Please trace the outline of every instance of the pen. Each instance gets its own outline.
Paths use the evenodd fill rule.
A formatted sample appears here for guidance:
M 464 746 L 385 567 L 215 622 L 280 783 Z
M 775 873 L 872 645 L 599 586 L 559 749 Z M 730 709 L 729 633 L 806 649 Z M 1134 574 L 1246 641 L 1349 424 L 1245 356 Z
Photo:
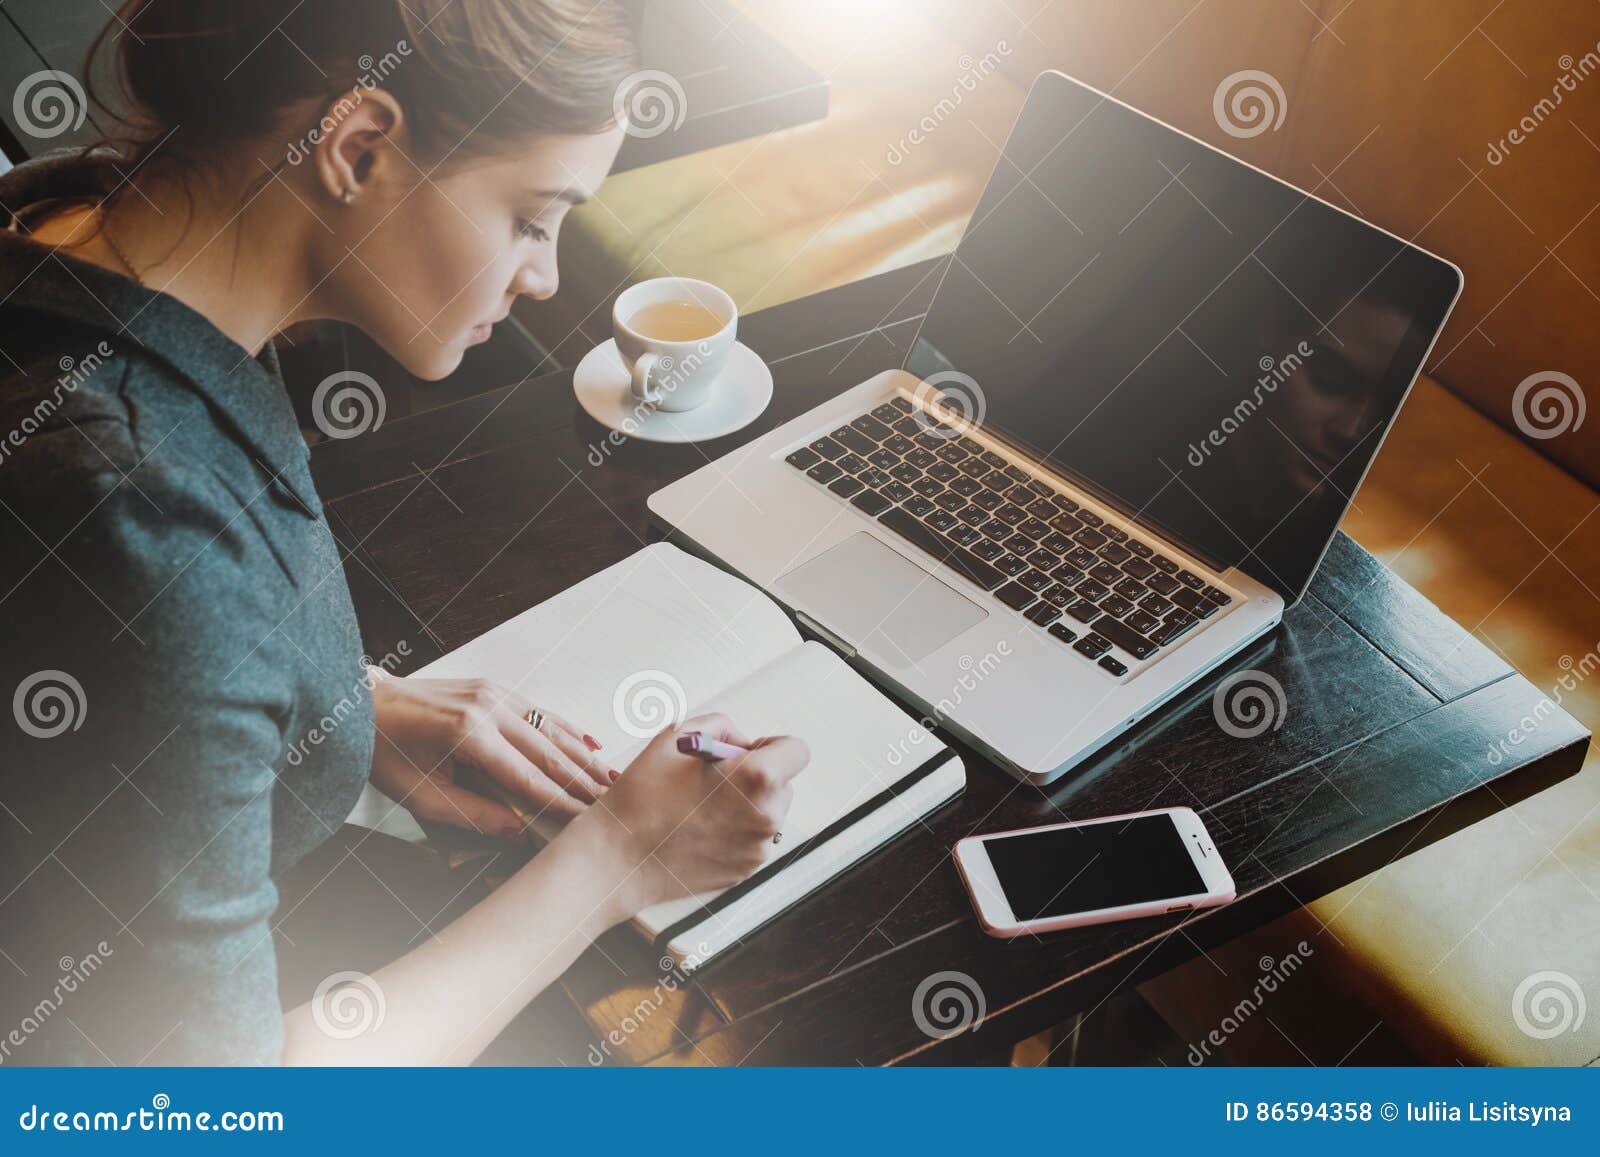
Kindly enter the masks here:
M 697 731 L 680 734 L 675 742 L 679 753 L 693 756 L 709 763 L 734 759 L 749 754 L 749 749 L 741 746 L 721 741 L 702 732 Z M 782 832 L 777 832 L 772 838 L 773 845 L 781 843 Z
M 677 750 L 681 753 L 694 756 L 708 763 L 734 759 L 749 754 L 749 749 L 721 741 L 702 732 L 695 731 L 681 734 L 677 737 Z

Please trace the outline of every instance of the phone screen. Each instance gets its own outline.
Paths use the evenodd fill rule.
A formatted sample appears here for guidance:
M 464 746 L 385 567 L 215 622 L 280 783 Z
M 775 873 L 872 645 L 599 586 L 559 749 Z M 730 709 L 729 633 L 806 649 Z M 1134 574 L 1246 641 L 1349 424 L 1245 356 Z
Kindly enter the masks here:
M 991 838 L 983 841 L 1000 884 L 1017 920 L 1026 921 L 1204 893 L 1207 889 L 1171 816 L 1163 814 Z

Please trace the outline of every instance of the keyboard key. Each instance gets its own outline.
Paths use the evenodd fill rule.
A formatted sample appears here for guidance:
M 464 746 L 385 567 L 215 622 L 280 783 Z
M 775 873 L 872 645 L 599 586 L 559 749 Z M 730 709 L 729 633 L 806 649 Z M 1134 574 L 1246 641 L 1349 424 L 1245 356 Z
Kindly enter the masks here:
M 1089 569 L 1088 573 L 1093 579 L 1109 588 L 1123 577 L 1120 570 L 1108 563 L 1100 562 Z
M 801 447 L 789 454 L 785 460 L 794 467 L 803 471 L 808 469 L 823 459 L 818 453 L 808 447 Z
M 1114 542 L 1121 544 L 1127 542 L 1129 538 L 1128 534 L 1119 528 L 1106 523 L 1101 529 L 1103 533 Z
M 1040 540 L 1050 534 L 1050 528 L 1043 522 L 1030 516 L 1020 524 L 1018 528 L 1020 532 L 1035 540 Z
M 1061 514 L 1048 521 L 1052 528 L 1062 534 L 1068 536 L 1074 535 L 1085 528 L 1085 524 L 1070 514 Z
M 1176 574 L 1180 567 L 1175 561 L 1158 553 L 1154 553 L 1151 557 L 1150 561 L 1161 570 L 1169 574 Z
M 1087 578 L 1076 585 L 1075 589 L 1081 598 L 1097 603 L 1109 594 L 1109 589 L 1091 578 Z
M 1017 581 L 1034 593 L 1040 593 L 1054 584 L 1048 575 L 1038 570 L 1030 569 L 1023 572 L 1018 576 Z
M 1153 565 L 1141 558 L 1134 557 L 1122 562 L 1122 570 L 1136 579 L 1142 580 L 1156 572 Z
M 952 491 L 945 491 L 933 496 L 934 503 L 946 512 L 952 512 L 967 505 L 966 500 L 960 495 Z
M 1203 589 L 1202 593 L 1209 599 L 1220 606 L 1230 605 L 1232 598 L 1226 592 L 1215 586 L 1207 584 Z
M 1175 605 L 1159 594 L 1152 592 L 1139 601 L 1140 607 L 1156 617 L 1165 616 Z
M 1075 546 L 1063 556 L 1066 562 L 1080 570 L 1086 571 L 1097 564 L 1096 556 L 1087 549 L 1081 546 Z
M 917 447 L 903 457 L 906 462 L 920 470 L 924 470 L 938 461 L 928 450 Z
M 900 482 L 908 484 L 913 483 L 923 476 L 919 469 L 907 462 L 903 462 L 889 470 L 891 475 Z
M 1003 542 L 1012 535 L 1012 529 L 1008 524 L 997 518 L 993 518 L 979 527 L 987 537 Z
M 947 537 L 964 547 L 969 547 L 982 540 L 981 534 L 975 529 L 969 525 L 961 524 L 954 527 L 947 533 Z
M 1119 678 L 1127 673 L 1128 668 L 1118 660 L 1111 655 L 1107 654 L 1102 656 L 1098 661 L 1098 666 Z
M 1199 594 L 1186 588 L 1180 588 L 1171 594 L 1171 599 L 1182 609 L 1200 618 L 1207 618 L 1216 611 L 1216 606 Z
M 942 533 L 951 529 L 958 524 L 956 518 L 946 511 L 937 509 L 924 516 L 923 521 L 935 530 Z
M 1136 609 L 1121 618 L 1131 628 L 1148 637 L 1162 626 L 1160 618 L 1141 609 Z
M 892 502 L 903 502 L 913 494 L 910 488 L 897 481 L 892 481 L 881 488 L 881 493 Z
M 910 414 L 914 409 L 913 404 L 907 399 L 899 395 L 892 398 L 886 404 L 892 406 L 899 412 L 905 414 Z
M 1029 568 L 1024 561 L 1009 553 L 1005 553 L 995 559 L 993 565 L 1003 573 L 1013 578 Z
M 1042 497 L 1048 497 L 1053 496 L 1055 492 L 1053 487 L 1047 482 L 1041 479 L 1031 476 L 1026 485 L 1038 495 Z
M 1063 565 L 1058 567 L 1052 572 L 1052 576 L 1060 583 L 1070 587 L 1075 586 L 1086 578 L 1083 572 L 1069 565 Z
M 973 502 L 986 510 L 993 511 L 1005 503 L 1002 496 L 991 489 L 981 489 L 972 496 Z
M 1126 544 L 1132 553 L 1142 559 L 1149 559 L 1154 553 L 1151 547 L 1139 540 L 1135 539 L 1130 539 Z
M 915 495 L 903 501 L 902 507 L 912 515 L 919 518 L 931 511 L 936 509 L 931 501 L 923 496 Z
M 838 479 L 829 485 L 828 489 L 834 493 L 846 498 L 850 498 L 864 488 L 862 483 L 857 479 L 845 476 Z
M 1112 589 L 1118 594 L 1134 603 L 1140 601 L 1148 592 L 1144 585 L 1132 578 L 1125 575 L 1114 584 Z
M 1017 484 L 1012 486 L 1006 491 L 1005 495 L 1008 500 L 1024 508 L 1031 505 L 1036 497 L 1030 489 L 1024 485 Z
M 1052 572 L 1062 564 L 1060 558 L 1047 550 L 1041 549 L 1035 550 L 1027 556 L 1030 564 L 1036 568 L 1048 572 Z
M 1049 626 L 1048 633 L 1065 643 L 1070 644 L 1075 642 L 1079 636 L 1062 622 L 1056 622 Z
M 833 432 L 832 437 L 838 442 L 849 450 L 861 455 L 869 454 L 877 448 L 877 444 L 858 430 L 850 426 L 845 426 Z
M 1041 539 L 1042 547 L 1058 555 L 1064 555 L 1073 548 L 1074 544 L 1067 536 L 1058 532 L 1053 532 Z
M 1133 604 L 1119 595 L 1113 593 L 1100 600 L 1099 605 L 1104 612 L 1119 619 L 1133 610 Z
M 1086 509 L 1081 509 L 1076 512 L 1076 517 L 1090 527 L 1097 528 L 1104 525 L 1104 520 L 1099 516 L 1093 512 Z
M 922 428 L 915 418 L 908 416 L 893 423 L 891 428 L 898 435 L 910 439 L 921 433 Z
M 1097 552 L 1100 557 L 1110 563 L 1121 564 L 1133 558 L 1130 552 L 1113 541 L 1104 546 Z
M 1008 465 L 1007 461 L 1003 457 L 992 451 L 986 449 L 981 456 L 983 461 L 994 470 L 1004 470 Z
M 883 443 L 881 448 L 898 456 L 902 456 L 909 453 L 915 448 L 913 443 L 905 436 L 896 434 Z
M 1061 515 L 1060 509 L 1048 498 L 1040 497 L 1027 506 L 1030 515 L 1043 521 L 1047 522 Z
M 847 453 L 834 462 L 842 470 L 848 474 L 855 475 L 867 469 L 869 465 L 865 459 L 853 453 Z
M 881 513 L 891 505 L 890 501 L 877 491 L 870 489 L 864 489 L 850 500 L 852 504 L 860 509 L 870 516 L 876 516 Z
M 985 486 L 999 493 L 1003 493 L 1011 487 L 1012 483 L 1007 479 L 1002 471 L 994 470 L 980 479 Z
M 1108 540 L 1099 532 L 1087 527 L 1079 532 L 1073 537 L 1079 544 L 1092 551 L 1104 546 Z
M 1138 659 L 1144 659 L 1155 653 L 1157 647 L 1155 643 L 1130 627 L 1114 618 L 1102 617 L 1094 622 L 1093 629 L 1104 636 L 1121 649 Z
M 1025 617 L 1038 626 L 1047 627 L 1060 617 L 1060 611 L 1044 602 L 1036 602 L 1025 611 Z
M 885 470 L 893 469 L 899 462 L 899 457 L 886 449 L 881 448 L 868 456 L 868 461 L 875 466 Z
M 974 554 L 984 561 L 992 561 L 1005 553 L 1003 547 L 989 539 L 981 539 L 971 547 Z
M 957 442 L 951 440 L 935 451 L 936 456 L 948 463 L 953 465 L 964 461 L 968 456 L 967 451 Z
M 1192 590 L 1200 591 L 1207 585 L 1200 576 L 1187 569 L 1180 568 L 1176 576 L 1180 582 Z
M 870 414 L 863 414 L 850 423 L 850 427 L 876 442 L 881 442 L 887 439 L 891 434 L 891 430 L 881 421 Z
M 953 512 L 961 520 L 973 528 L 980 529 L 988 522 L 989 517 L 987 513 L 976 505 L 970 503 L 965 506 Z
M 1002 467 L 1005 474 L 1013 483 L 1024 484 L 1029 481 L 1031 476 L 1025 471 L 1014 465 L 1007 464 Z
M 1092 602 L 1080 598 L 1069 604 L 1065 609 L 1066 613 L 1084 623 L 1090 623 L 1100 616 L 1099 609 Z
M 956 469 L 947 462 L 937 461 L 926 468 L 926 473 L 931 477 L 935 478 L 942 482 L 949 482 L 958 476 Z
M 1019 582 L 1010 582 L 995 592 L 996 596 L 1007 605 L 1016 610 L 1021 610 L 1033 603 L 1036 597 L 1033 591 Z
M 1009 525 L 1016 526 L 1026 519 L 1026 513 L 1020 508 L 1013 504 L 1007 503 L 996 510 L 995 515 Z
M 1019 533 L 1014 533 L 1005 540 L 1004 545 L 1008 551 L 1023 556 L 1031 554 L 1035 548 L 1033 540 Z
M 970 457 L 957 464 L 957 468 L 975 481 L 980 479 L 990 471 L 980 458 Z
M 952 479 L 949 485 L 951 490 L 965 497 L 969 497 L 979 492 L 983 487 L 975 480 L 968 476 L 963 475 Z
M 1106 639 L 1095 633 L 1091 632 L 1073 645 L 1073 649 L 1092 659 L 1096 659 L 1108 651 L 1111 645 Z
M 1059 493 L 1055 493 L 1053 497 L 1055 504 L 1068 514 L 1075 513 L 1081 509 L 1080 505 L 1074 501 Z
M 944 485 L 935 479 L 924 475 L 912 483 L 912 489 L 918 494 L 926 498 L 930 498 L 944 491 Z
M 891 424 L 899 419 L 904 415 L 890 402 L 886 402 L 872 409 L 871 414 L 881 422 Z
M 1180 588 L 1180 584 L 1169 575 L 1159 572 L 1155 572 L 1143 579 L 1149 587 L 1163 595 L 1170 596 Z
M 841 472 L 838 467 L 827 461 L 822 461 L 813 466 L 806 472 L 807 476 L 821 483 L 829 483 L 840 476 Z
M 1195 625 L 1195 620 L 1181 612 L 1174 612 L 1178 616 L 1182 616 L 1181 620 L 1172 616 L 1168 617 L 1153 638 L 1156 643 L 1161 646 L 1169 646 L 1178 639 Z
M 986 590 L 993 590 L 1004 582 L 1005 576 L 975 555 L 938 536 L 906 512 L 904 506 L 887 510 L 880 518 L 880 523 L 909 542 L 913 546 L 949 566 L 959 574 Z
M 839 457 L 845 453 L 845 448 L 832 438 L 825 436 L 809 443 L 809 448 L 825 459 L 831 460 Z
M 1040 597 L 1046 602 L 1057 608 L 1065 608 L 1074 598 L 1072 591 L 1066 586 L 1058 583 L 1041 592 Z

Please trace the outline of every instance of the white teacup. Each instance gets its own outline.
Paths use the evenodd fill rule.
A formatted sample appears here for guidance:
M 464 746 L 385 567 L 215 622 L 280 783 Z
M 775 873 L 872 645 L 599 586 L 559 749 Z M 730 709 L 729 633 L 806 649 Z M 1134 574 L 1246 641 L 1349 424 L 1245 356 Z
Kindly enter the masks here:
M 670 412 L 689 411 L 705 403 L 736 339 L 738 314 L 734 301 L 725 291 L 705 281 L 679 277 L 661 277 L 636 284 L 619 295 L 613 307 L 613 326 L 617 349 L 631 375 L 632 397 L 654 408 Z

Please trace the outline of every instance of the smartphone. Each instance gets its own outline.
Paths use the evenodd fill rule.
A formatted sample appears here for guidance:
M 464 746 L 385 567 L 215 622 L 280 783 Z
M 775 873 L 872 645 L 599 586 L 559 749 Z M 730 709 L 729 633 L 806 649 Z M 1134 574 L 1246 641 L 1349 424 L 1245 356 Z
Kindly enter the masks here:
M 986 933 L 1003 938 L 1226 904 L 1235 898 L 1235 885 L 1197 813 L 1185 806 L 969 837 L 956 843 L 953 856 Z

